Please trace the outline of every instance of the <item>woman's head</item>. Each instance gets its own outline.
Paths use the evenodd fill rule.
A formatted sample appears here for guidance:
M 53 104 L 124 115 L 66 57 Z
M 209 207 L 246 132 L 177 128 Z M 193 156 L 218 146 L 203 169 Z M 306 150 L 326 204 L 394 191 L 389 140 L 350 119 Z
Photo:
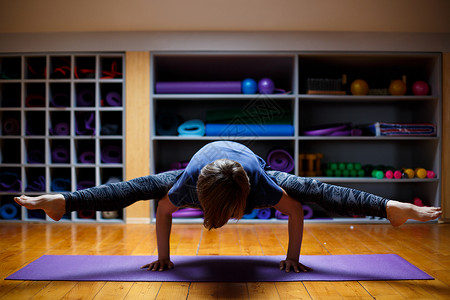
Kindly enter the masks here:
M 204 226 L 208 229 L 219 228 L 226 224 L 230 218 L 239 219 L 243 217 L 246 204 L 246 200 L 250 190 L 250 186 L 249 179 L 242 165 L 235 161 L 227 159 L 219 159 L 203 167 L 199 175 L 197 185 L 198 197 L 204 213 Z

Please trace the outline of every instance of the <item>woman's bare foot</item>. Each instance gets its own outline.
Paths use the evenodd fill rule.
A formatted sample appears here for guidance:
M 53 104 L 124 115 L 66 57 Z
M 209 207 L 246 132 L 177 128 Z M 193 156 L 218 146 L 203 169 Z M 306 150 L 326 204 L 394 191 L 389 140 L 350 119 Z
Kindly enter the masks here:
M 52 195 L 44 195 L 35 197 L 31 197 L 23 195 L 19 197 L 15 197 L 14 199 L 18 204 L 27 208 L 28 209 L 32 210 L 36 209 L 40 209 L 44 210 L 47 215 L 54 220 L 58 221 L 62 218 L 65 213 L 65 197 L 61 194 L 56 194 Z
M 386 210 L 387 212 L 387 218 L 394 227 L 397 227 L 403 224 L 409 219 L 411 219 L 424 222 L 428 221 L 433 220 L 441 216 L 442 212 L 441 208 L 437 207 L 423 207 L 414 205 L 409 203 L 405 203 L 392 200 L 388 201 Z

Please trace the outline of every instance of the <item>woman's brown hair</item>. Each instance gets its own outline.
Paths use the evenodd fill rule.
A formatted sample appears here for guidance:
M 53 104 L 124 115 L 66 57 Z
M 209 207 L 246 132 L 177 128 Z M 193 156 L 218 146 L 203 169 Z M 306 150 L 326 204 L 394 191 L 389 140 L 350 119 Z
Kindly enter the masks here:
M 204 213 L 204 226 L 209 230 L 215 228 L 219 228 L 226 224 L 230 218 L 239 219 L 244 215 L 247 197 L 250 191 L 250 186 L 249 179 L 244 169 L 241 164 L 235 161 L 227 159 L 219 159 L 203 167 L 199 175 L 197 185 L 198 198 Z

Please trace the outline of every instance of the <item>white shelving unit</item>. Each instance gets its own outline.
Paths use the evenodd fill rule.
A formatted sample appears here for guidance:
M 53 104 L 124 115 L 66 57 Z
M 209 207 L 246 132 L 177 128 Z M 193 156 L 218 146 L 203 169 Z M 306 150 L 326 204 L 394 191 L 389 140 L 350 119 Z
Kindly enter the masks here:
M 124 155 L 125 145 L 124 132 L 125 82 L 123 53 L 40 53 L 36 54 L 0 55 L 0 121 L 2 125 L 0 141 L 0 175 L 10 183 L 0 189 L 0 221 L 10 220 L 29 221 L 52 221 L 41 211 L 32 211 L 16 206 L 12 198 L 19 194 L 36 195 L 72 191 L 105 183 L 109 180 L 122 180 L 124 176 Z M 118 211 L 115 216 L 103 214 L 102 212 L 73 212 L 64 216 L 63 221 L 84 222 L 124 222 L 124 211 Z
M 364 165 L 389 165 L 398 168 L 425 168 L 436 172 L 436 179 L 376 179 L 369 177 L 356 178 L 342 177 L 316 177 L 322 181 L 367 191 L 389 198 L 411 203 L 414 197 L 420 197 L 427 205 L 440 205 L 441 146 L 441 55 L 437 53 L 378 52 L 374 53 L 358 52 L 208 52 L 152 52 L 151 57 L 151 172 L 156 173 L 169 169 L 172 162 L 187 161 L 200 147 L 214 140 L 227 139 L 239 141 L 249 146 L 257 154 L 265 159 L 272 148 L 286 149 L 294 157 L 296 166 L 292 174 L 300 175 L 299 153 L 323 153 L 322 163 L 333 162 L 358 162 Z M 290 115 L 295 131 L 293 136 L 273 136 L 269 137 L 255 136 L 216 136 L 180 137 L 176 135 L 158 135 L 156 129 L 158 115 L 168 112 L 177 114 L 181 120 L 200 119 L 205 121 L 207 110 L 235 108 L 240 109 L 259 104 L 266 108 L 284 108 Z M 436 137 L 377 137 L 373 136 L 317 137 L 303 136 L 302 131 L 309 127 L 327 124 L 350 122 L 355 125 L 371 124 L 375 122 L 418 123 L 426 122 L 435 124 L 438 128 Z M 230 94 L 156 94 L 155 83 L 161 81 L 240 81 L 246 78 L 260 79 L 264 77 L 272 78 L 278 88 L 286 90 L 287 94 L 258 95 Z M 390 81 L 406 75 L 408 90 L 406 96 L 353 96 L 349 92 L 345 95 L 308 95 L 306 85 L 308 78 L 340 78 L 343 74 L 347 75 L 349 86 L 357 77 L 366 80 L 371 88 L 388 88 Z M 411 93 L 411 84 L 417 80 L 426 80 L 432 89 L 429 96 L 416 96 Z M 175 222 L 201 223 L 201 219 L 175 219 Z M 331 220 L 337 222 L 347 219 L 332 216 Z M 262 222 L 253 220 L 241 220 L 241 222 Z M 360 218 L 364 223 L 373 218 Z M 263 222 L 279 222 L 272 219 Z

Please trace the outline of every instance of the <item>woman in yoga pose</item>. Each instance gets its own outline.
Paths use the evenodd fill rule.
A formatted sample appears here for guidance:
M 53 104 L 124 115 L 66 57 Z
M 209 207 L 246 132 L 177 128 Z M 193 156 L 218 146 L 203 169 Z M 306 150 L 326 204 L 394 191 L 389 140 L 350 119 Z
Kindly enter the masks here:
M 28 209 L 43 209 L 49 217 L 57 221 L 61 219 L 65 213 L 80 210 L 89 210 L 106 211 L 121 209 L 143 199 L 159 199 L 156 215 L 156 226 L 158 253 L 158 259 L 142 267 L 154 271 L 174 268 L 170 258 L 170 248 L 169 241 L 172 224 L 172 213 L 181 207 L 194 207 L 202 209 L 204 213 L 204 226 L 208 229 L 219 228 L 226 224 L 229 219 L 240 219 L 244 214 L 249 213 L 255 208 L 273 207 L 288 216 L 288 228 L 289 242 L 286 259 L 280 262 L 280 269 L 285 271 L 306 272 L 312 269 L 299 263 L 304 221 L 302 203 L 313 202 L 330 211 L 344 215 L 351 214 L 382 217 L 388 219 L 393 226 L 400 226 L 409 219 L 426 221 L 438 218 L 442 213 L 439 207 L 421 207 L 384 198 L 365 192 L 323 183 L 314 179 L 297 176 L 283 172 L 270 170 L 262 159 L 245 146 L 236 142 L 220 141 L 207 144 L 194 155 L 185 170 L 170 171 L 154 175 L 145 176 L 122 182 L 112 183 L 74 192 L 33 197 L 24 196 L 16 197 L 15 201 Z

